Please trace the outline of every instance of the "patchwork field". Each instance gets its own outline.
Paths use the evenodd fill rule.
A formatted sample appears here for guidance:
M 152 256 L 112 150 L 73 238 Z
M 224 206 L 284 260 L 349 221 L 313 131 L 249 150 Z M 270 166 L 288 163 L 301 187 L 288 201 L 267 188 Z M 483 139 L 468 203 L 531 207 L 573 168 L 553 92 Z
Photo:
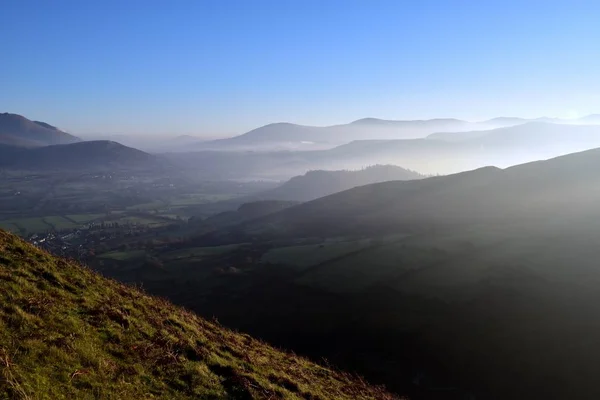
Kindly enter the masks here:
M 133 251 L 114 251 L 105 253 L 98 256 L 98 258 L 103 259 L 109 259 L 117 261 L 123 261 L 142 258 L 146 255 L 146 252 L 142 250 L 135 250 Z
M 184 259 L 191 258 L 201 258 L 209 256 L 221 255 L 235 250 L 244 244 L 233 244 L 231 245 L 227 245 L 211 247 L 200 247 L 188 248 L 180 250 L 174 251 L 161 255 L 162 259 L 171 261 Z
M 269 264 L 282 264 L 301 269 L 306 268 L 320 264 L 326 261 L 341 257 L 353 252 L 359 251 L 371 245 L 371 239 L 362 239 L 364 240 L 346 241 L 334 242 L 334 241 L 317 244 L 281 247 L 270 250 L 262 257 L 261 262 Z

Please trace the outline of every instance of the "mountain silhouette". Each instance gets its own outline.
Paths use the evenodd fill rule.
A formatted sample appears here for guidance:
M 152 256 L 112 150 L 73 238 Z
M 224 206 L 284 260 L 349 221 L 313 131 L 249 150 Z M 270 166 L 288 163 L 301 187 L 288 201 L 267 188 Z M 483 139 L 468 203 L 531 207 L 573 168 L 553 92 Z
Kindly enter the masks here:
M 0 116 L 0 144 L 28 147 L 34 147 L 58 144 L 66 144 L 79 142 L 80 139 L 44 122 L 32 121 L 20 115 L 7 113 L 2 113 Z

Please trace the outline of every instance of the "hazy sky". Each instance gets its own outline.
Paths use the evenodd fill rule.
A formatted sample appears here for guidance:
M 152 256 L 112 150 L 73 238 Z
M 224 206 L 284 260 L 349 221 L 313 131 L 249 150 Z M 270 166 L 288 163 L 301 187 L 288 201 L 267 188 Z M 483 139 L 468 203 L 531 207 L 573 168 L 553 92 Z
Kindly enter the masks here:
M 533 117 L 544 115 L 565 117 L 600 112 L 600 1 L 474 0 L 457 1 L 299 0 L 164 0 L 38 0 L 3 0 L 0 5 L 0 112 L 14 112 L 83 134 L 90 132 L 217 135 L 239 133 L 267 123 L 282 121 L 318 125 L 342 123 L 365 117 L 396 119 L 415 119 L 441 117 L 480 119 L 502 115 Z

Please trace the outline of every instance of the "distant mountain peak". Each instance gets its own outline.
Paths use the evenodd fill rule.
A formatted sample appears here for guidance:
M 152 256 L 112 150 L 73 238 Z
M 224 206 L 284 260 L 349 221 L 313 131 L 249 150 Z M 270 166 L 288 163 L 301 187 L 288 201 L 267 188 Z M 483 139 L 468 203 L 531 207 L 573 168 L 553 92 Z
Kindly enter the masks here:
M 36 147 L 57 144 L 67 144 L 81 141 L 82 140 L 61 130 L 47 123 L 39 121 L 32 121 L 21 115 L 9 113 L 2 113 L 0 116 L 0 143 L 5 144 L 22 147 Z
M 366 117 L 368 118 L 364 118 L 353 121 L 351 124 L 373 124 L 382 123 L 386 122 L 386 120 L 378 119 L 379 118 Z

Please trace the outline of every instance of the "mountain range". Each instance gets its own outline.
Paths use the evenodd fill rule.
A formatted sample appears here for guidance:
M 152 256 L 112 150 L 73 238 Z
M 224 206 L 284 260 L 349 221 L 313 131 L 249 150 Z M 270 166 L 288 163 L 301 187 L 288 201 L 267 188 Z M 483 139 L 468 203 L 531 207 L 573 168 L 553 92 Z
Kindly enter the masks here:
M 245 178 L 282 180 L 313 170 L 322 169 L 327 170 L 358 169 L 375 164 L 393 164 L 424 174 L 446 174 L 469 170 L 489 165 L 504 167 L 590 149 L 600 146 L 600 125 L 557 124 L 546 122 L 529 122 L 524 124 L 487 130 L 436 133 L 420 139 L 382 140 L 358 140 L 326 150 L 263 152 L 207 151 L 171 154 L 166 156 L 170 161 L 185 169 L 193 169 L 212 178 L 239 179 Z
M 355 140 L 368 139 L 401 139 L 422 137 L 435 132 L 469 130 L 474 129 L 479 125 L 455 119 L 443 119 L 404 121 L 394 121 L 366 118 L 347 124 L 324 127 L 308 126 L 286 123 L 275 123 L 264 126 L 235 137 L 204 142 L 198 144 L 198 149 L 209 150 L 312 150 L 326 147 L 330 147 Z
M 274 123 L 260 127 L 235 137 L 198 143 L 197 150 L 313 150 L 325 147 L 331 147 L 356 140 L 392 140 L 421 138 L 431 134 L 443 132 L 460 132 L 486 130 L 509 127 L 524 124 L 530 122 L 542 122 L 573 125 L 586 124 L 600 124 L 600 115 L 590 115 L 577 119 L 541 118 L 531 119 L 511 117 L 501 117 L 479 122 L 472 122 L 450 118 L 423 120 L 385 120 L 374 118 L 365 118 L 346 124 L 322 127 L 301 125 L 288 123 Z

